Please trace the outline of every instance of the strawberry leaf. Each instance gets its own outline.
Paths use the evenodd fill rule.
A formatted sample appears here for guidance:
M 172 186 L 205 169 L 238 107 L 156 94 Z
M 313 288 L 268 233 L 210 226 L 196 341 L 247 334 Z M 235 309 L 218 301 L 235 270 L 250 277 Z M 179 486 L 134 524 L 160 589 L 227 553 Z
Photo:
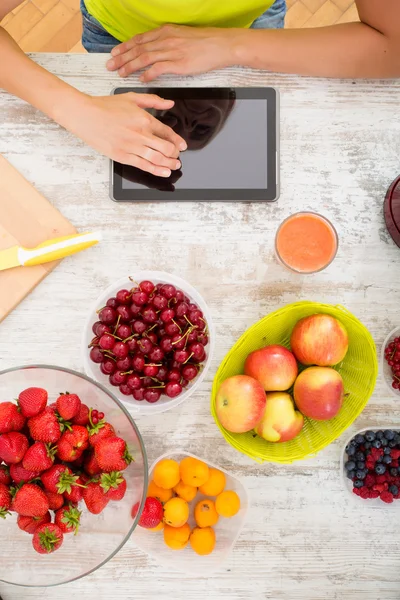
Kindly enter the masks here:
M 113 471 L 109 473 L 102 473 L 100 480 L 100 486 L 103 490 L 105 494 L 112 488 L 117 489 L 120 484 L 124 481 L 122 474 L 118 471 Z

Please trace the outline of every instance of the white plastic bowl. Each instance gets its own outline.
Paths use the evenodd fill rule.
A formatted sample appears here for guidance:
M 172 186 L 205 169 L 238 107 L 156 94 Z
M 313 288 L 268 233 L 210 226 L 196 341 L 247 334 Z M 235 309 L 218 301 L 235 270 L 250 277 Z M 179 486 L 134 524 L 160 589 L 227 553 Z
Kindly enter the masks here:
M 131 412 L 137 415 L 150 415 L 162 413 L 177 406 L 192 396 L 202 383 L 208 372 L 212 359 L 215 343 L 215 332 L 210 310 L 201 295 L 188 283 L 182 279 L 169 273 L 154 271 L 140 271 L 123 278 L 110 285 L 98 298 L 91 308 L 83 330 L 81 350 L 84 369 L 87 375 L 100 383 L 113 393 Z M 206 347 L 207 358 L 200 373 L 178 397 L 172 398 L 162 395 L 159 401 L 153 404 L 145 401 L 137 401 L 132 397 L 128 397 L 120 393 L 119 388 L 110 384 L 108 377 L 101 372 L 98 364 L 93 363 L 90 359 L 88 346 L 93 338 L 92 326 L 97 320 L 96 311 L 104 306 L 109 298 L 114 297 L 120 289 L 130 289 L 135 285 L 131 280 L 138 282 L 150 279 L 154 284 L 161 283 L 172 284 L 179 289 L 199 306 L 204 315 L 208 328 L 209 343 Z
M 373 508 L 382 509 L 388 508 L 391 510 L 400 510 L 400 499 L 395 500 L 391 503 L 385 503 L 379 498 L 374 498 L 364 499 L 353 493 L 353 483 L 346 475 L 346 471 L 344 465 L 349 460 L 345 449 L 350 442 L 356 435 L 365 433 L 367 431 L 371 431 L 375 432 L 381 430 L 391 429 L 392 431 L 399 432 L 400 430 L 398 427 L 392 427 L 389 425 L 385 425 L 381 426 L 368 427 L 357 431 L 345 442 L 342 452 L 340 470 L 341 468 L 341 477 L 343 481 L 344 487 L 347 491 L 349 496 L 358 504 L 362 504 L 365 506 Z
M 210 555 L 200 556 L 193 551 L 189 543 L 183 550 L 175 551 L 164 544 L 163 531 L 153 532 L 140 527 L 136 528 L 132 539 L 137 546 L 164 566 L 195 576 L 208 576 L 218 570 L 227 558 L 234 546 L 243 528 L 249 507 L 249 499 L 247 490 L 244 484 L 236 477 L 222 468 L 183 450 L 177 450 L 165 454 L 157 459 L 150 469 L 149 476 L 149 483 L 152 479 L 152 474 L 157 463 L 166 458 L 170 458 L 179 462 L 184 458 L 189 456 L 207 463 L 209 467 L 213 467 L 223 472 L 226 477 L 226 483 L 225 490 L 234 490 L 238 495 L 241 502 L 241 507 L 238 513 L 232 518 L 226 518 L 220 517 L 217 524 L 213 528 L 216 535 L 216 545 L 214 550 Z M 198 492 L 197 496 L 190 504 L 190 514 L 188 523 L 192 528 L 196 526 L 193 514 L 194 508 L 197 502 L 207 497 Z
M 386 386 L 393 396 L 400 398 L 400 390 L 395 390 L 392 386 L 393 377 L 392 375 L 391 368 L 388 364 L 385 358 L 385 349 L 391 341 L 392 342 L 396 337 L 400 337 L 400 326 L 391 331 L 386 338 L 382 346 L 381 353 L 381 370 Z

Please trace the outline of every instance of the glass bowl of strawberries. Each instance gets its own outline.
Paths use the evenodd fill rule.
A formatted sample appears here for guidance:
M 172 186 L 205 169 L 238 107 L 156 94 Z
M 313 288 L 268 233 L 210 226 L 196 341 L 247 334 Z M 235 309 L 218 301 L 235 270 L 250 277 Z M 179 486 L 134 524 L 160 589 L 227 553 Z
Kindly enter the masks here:
M 37 365 L 6 370 L 0 373 L 0 530 L 2 545 L 0 568 L 0 580 L 15 585 L 41 587 L 62 584 L 85 576 L 112 558 L 130 537 L 140 516 L 148 484 L 147 458 L 142 438 L 134 421 L 123 405 L 107 390 L 84 375 L 59 367 Z M 136 517 L 132 518 L 131 509 L 136 502 L 141 506 Z

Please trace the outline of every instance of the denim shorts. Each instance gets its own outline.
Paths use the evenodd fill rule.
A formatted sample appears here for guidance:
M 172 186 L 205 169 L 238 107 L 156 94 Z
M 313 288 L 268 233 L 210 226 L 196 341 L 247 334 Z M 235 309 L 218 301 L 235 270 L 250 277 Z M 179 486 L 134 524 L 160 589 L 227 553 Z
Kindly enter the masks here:
M 121 42 L 107 32 L 99 22 L 92 16 L 88 12 L 83 0 L 81 0 L 80 8 L 82 13 L 83 25 L 82 44 L 88 52 L 99 53 L 108 53 L 117 45 Z M 284 27 L 284 23 L 286 11 L 286 0 L 275 0 L 274 4 L 262 15 L 253 22 L 250 28 L 257 29 L 276 29 Z

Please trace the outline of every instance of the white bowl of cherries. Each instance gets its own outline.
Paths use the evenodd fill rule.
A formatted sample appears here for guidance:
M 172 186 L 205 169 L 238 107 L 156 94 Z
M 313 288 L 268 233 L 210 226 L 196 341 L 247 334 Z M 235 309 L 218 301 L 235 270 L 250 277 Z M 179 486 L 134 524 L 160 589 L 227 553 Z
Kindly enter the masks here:
M 215 333 L 209 308 L 199 293 L 188 283 L 176 276 L 167 273 L 154 271 L 142 271 L 121 279 L 110 286 L 100 295 L 91 309 L 83 332 L 82 351 L 85 372 L 112 392 L 133 412 L 146 415 L 163 412 L 180 404 L 191 396 L 204 380 L 211 362 L 214 346 Z

